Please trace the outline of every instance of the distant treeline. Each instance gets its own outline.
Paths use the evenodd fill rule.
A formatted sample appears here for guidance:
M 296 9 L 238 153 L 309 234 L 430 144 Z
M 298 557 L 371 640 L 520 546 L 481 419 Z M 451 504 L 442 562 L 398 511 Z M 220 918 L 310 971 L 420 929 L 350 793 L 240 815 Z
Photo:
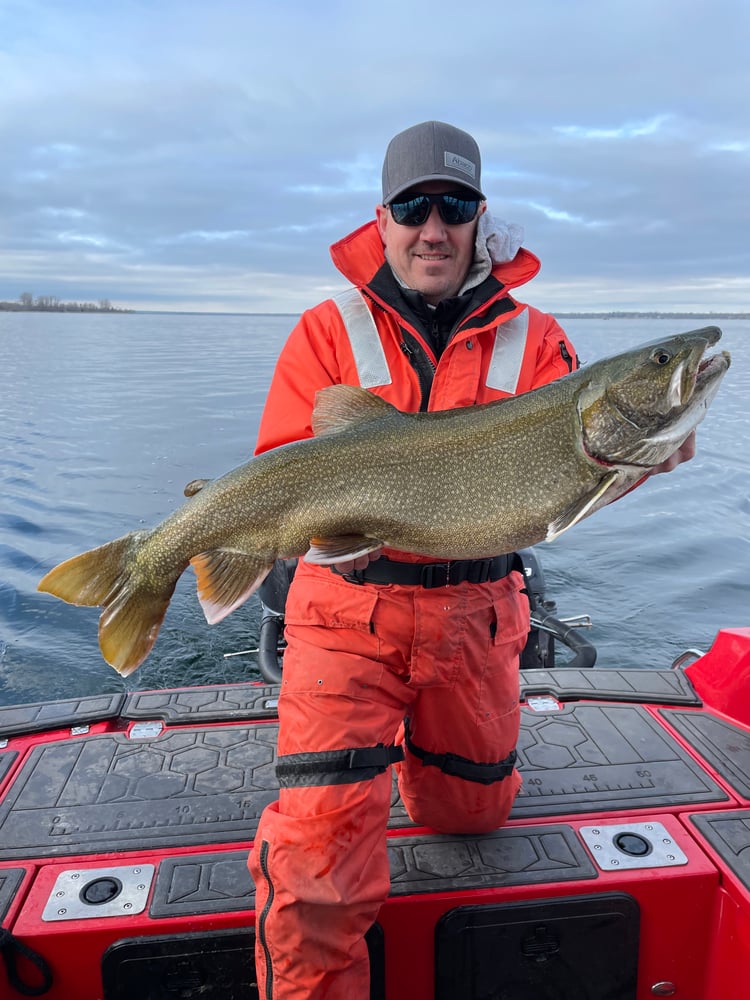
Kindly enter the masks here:
M 64 302 L 53 296 L 39 296 L 35 297 L 29 292 L 23 292 L 16 301 L 0 301 L 0 311 L 25 311 L 58 312 L 130 312 L 134 310 L 115 308 L 108 299 L 102 299 L 95 303 Z
M 622 319 L 750 319 L 750 312 L 692 312 L 628 311 L 592 312 L 556 312 L 555 316 L 559 318 Z

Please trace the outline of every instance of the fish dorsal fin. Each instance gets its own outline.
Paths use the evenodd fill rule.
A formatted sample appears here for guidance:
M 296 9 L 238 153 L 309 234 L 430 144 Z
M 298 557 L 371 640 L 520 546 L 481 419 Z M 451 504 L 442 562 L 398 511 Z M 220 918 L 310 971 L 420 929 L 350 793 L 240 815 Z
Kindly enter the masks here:
M 620 473 L 616 470 L 612 470 L 598 482 L 592 490 L 579 498 L 548 525 L 548 529 L 545 541 L 550 542 L 557 538 L 564 532 L 582 520 L 596 509 L 596 504 L 613 484 L 617 482 Z
M 381 418 L 389 414 L 399 412 L 392 405 L 373 393 L 360 387 L 348 385 L 332 385 L 319 390 L 316 395 L 312 418 L 313 433 L 318 436 L 334 433 Z

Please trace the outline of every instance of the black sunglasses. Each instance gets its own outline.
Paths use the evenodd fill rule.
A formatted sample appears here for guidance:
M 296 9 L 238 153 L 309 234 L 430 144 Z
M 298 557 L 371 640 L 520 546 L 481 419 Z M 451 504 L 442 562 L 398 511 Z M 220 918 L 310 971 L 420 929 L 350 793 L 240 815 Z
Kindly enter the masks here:
M 440 217 L 446 225 L 462 225 L 472 221 L 476 216 L 481 199 L 465 195 L 461 193 L 451 192 L 452 193 L 430 194 L 418 193 L 402 200 L 393 200 L 389 206 L 394 221 L 400 225 L 416 227 L 424 224 L 430 213 L 433 204 L 437 205 Z

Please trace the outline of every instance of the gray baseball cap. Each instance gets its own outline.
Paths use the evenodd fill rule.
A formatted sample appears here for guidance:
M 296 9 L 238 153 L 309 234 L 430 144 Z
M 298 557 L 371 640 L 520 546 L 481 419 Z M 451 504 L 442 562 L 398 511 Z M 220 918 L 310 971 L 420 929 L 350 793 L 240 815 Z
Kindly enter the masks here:
M 431 180 L 442 180 L 457 183 L 484 199 L 480 186 L 481 161 L 479 148 L 475 140 L 467 133 L 451 125 L 437 121 L 428 121 L 411 127 L 397 134 L 389 143 L 384 160 L 382 176 L 383 204 L 388 204 L 404 191 L 421 182 Z

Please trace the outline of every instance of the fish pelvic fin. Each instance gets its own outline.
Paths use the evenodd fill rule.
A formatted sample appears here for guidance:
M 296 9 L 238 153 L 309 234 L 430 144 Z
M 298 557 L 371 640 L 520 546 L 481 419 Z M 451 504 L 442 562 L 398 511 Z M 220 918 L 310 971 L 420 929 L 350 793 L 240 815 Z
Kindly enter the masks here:
M 154 644 L 175 586 L 176 578 L 142 583 L 134 570 L 137 552 L 151 533 L 147 531 L 138 531 L 72 558 L 58 565 L 43 577 L 37 589 L 51 594 L 69 603 L 80 606 L 101 606 L 103 611 L 99 621 L 99 643 L 103 658 L 123 676 L 129 675 L 144 661 Z
M 397 408 L 373 393 L 358 386 L 338 384 L 325 387 L 316 393 L 312 419 L 312 427 L 315 437 L 334 433 L 390 415 L 400 414 Z
M 307 562 L 319 565 L 330 565 L 342 561 L 354 559 L 381 548 L 384 543 L 379 540 L 358 535 L 347 535 L 330 538 L 312 538 L 310 548 L 303 558 Z
M 595 510 L 607 491 L 619 480 L 620 476 L 617 470 L 612 470 L 598 482 L 593 489 L 579 498 L 548 525 L 548 529 L 545 541 L 550 542 L 554 540 L 567 530 L 582 520 Z
M 273 560 L 237 550 L 218 548 L 200 553 L 192 557 L 190 561 L 196 574 L 198 598 L 208 624 L 217 624 L 244 603 L 259 587 L 273 566 Z

